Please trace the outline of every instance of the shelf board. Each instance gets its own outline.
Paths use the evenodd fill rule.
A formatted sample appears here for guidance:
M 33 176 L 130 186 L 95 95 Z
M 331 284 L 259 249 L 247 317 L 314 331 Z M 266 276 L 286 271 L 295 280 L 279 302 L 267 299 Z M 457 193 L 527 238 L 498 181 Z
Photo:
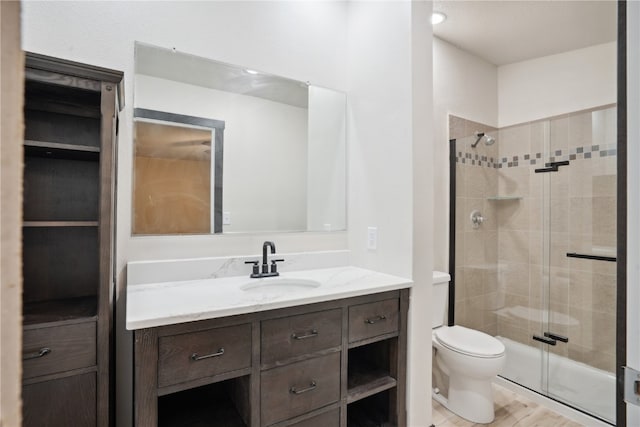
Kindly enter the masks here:
M 97 221 L 23 221 L 23 227 L 97 227 L 100 223 Z
M 59 143 L 47 141 L 24 140 L 25 154 L 31 156 L 58 159 L 83 160 L 95 161 L 99 159 L 100 152 L 100 148 L 95 146 Z
M 99 153 L 101 148 L 94 146 L 81 145 L 73 144 L 68 144 L 60 143 L 45 141 L 25 140 L 23 144 L 27 147 L 46 148 L 61 150 L 92 152 Z
M 487 200 L 492 201 L 513 201 L 522 199 L 522 196 L 516 195 L 512 195 L 514 196 L 491 196 L 487 197 Z
M 34 302 L 25 302 L 23 309 L 23 324 L 27 330 L 30 327 L 39 327 L 44 324 L 61 323 L 78 323 L 86 321 L 95 321 L 97 313 L 97 296 L 82 297 Z
M 351 403 L 392 388 L 397 385 L 397 380 L 389 376 L 389 371 L 376 370 L 363 372 L 349 372 L 348 382 L 347 403 Z

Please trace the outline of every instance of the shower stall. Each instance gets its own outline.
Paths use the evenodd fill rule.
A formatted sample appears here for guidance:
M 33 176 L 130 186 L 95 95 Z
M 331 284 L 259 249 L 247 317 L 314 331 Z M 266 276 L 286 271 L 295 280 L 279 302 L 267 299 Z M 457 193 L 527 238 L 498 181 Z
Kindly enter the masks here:
M 496 336 L 506 345 L 507 357 L 504 378 L 615 425 L 616 294 L 616 106 L 610 105 L 498 129 L 450 115 L 449 123 L 451 158 L 451 270 L 454 284 L 450 291 L 450 321 Z

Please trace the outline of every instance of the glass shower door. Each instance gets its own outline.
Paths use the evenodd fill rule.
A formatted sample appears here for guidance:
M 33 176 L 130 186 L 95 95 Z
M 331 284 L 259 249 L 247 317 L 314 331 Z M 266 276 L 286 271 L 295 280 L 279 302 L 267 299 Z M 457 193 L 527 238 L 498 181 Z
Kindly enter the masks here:
M 615 410 L 616 234 L 616 162 L 615 107 L 566 115 L 549 121 L 549 139 L 548 164 L 558 170 L 543 174 L 543 189 L 546 193 L 544 210 L 546 239 L 543 244 L 546 259 L 541 302 L 543 309 L 543 335 L 554 344 L 543 345 L 543 371 L 542 388 L 551 397 L 610 422 L 615 422 Z

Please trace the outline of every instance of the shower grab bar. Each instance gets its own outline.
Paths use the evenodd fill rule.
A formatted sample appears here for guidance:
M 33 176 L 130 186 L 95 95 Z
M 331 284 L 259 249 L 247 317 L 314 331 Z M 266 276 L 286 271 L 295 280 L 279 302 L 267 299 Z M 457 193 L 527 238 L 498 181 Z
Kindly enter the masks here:
M 533 335 L 533 339 L 542 343 L 554 346 L 556 345 L 556 340 L 548 338 L 541 337 L 536 335 Z
M 595 255 L 584 254 L 574 253 L 567 253 L 566 256 L 572 258 L 576 258 L 594 260 L 613 262 L 614 262 L 618 261 L 616 257 L 612 257 Z
M 566 343 L 568 343 L 569 339 L 570 338 L 560 335 L 550 332 L 544 332 L 544 334 L 543 335 L 548 338 L 558 341 Z

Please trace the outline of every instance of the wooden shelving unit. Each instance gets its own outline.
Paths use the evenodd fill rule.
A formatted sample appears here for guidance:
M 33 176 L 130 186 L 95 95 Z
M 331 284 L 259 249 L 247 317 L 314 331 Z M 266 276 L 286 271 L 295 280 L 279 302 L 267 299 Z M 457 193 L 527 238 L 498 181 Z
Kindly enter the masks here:
M 23 372 L 24 426 L 110 426 L 110 406 L 109 375 L 112 313 L 112 286 L 114 152 L 116 135 L 113 128 L 117 113 L 117 98 L 121 92 L 122 73 L 34 54 L 26 54 L 23 228 L 23 313 L 24 317 Z

